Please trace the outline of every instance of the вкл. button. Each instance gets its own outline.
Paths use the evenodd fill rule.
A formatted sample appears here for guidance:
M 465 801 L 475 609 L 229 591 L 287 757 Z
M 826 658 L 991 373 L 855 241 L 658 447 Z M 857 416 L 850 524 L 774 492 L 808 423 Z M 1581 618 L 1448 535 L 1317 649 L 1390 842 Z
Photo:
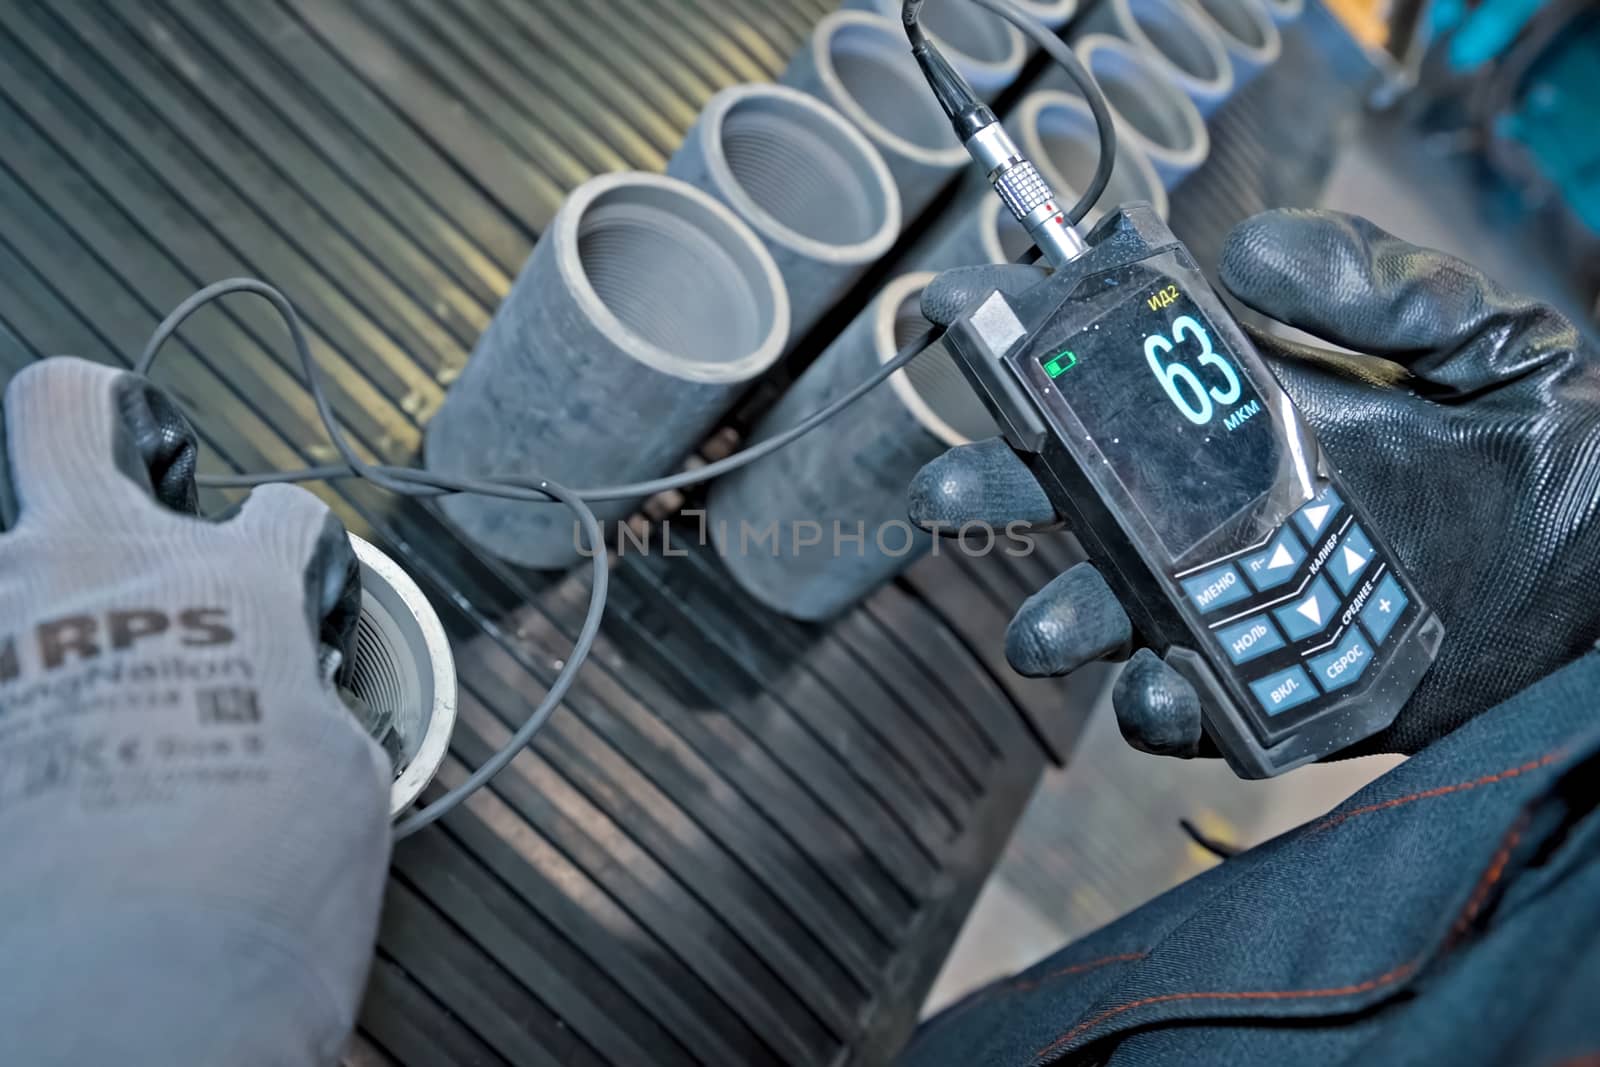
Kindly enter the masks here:
M 1250 688 L 1268 715 L 1274 715 L 1315 698 L 1318 694 L 1316 689 L 1301 667 L 1293 666 L 1250 683 Z

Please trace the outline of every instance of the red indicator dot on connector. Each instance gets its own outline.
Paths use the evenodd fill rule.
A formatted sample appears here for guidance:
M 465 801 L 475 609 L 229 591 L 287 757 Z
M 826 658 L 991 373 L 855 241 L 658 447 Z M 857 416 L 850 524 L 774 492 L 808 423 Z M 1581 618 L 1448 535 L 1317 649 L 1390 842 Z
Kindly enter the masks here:
M 1064 215 L 1057 215 L 1055 221 L 1059 224 L 1065 225 Z

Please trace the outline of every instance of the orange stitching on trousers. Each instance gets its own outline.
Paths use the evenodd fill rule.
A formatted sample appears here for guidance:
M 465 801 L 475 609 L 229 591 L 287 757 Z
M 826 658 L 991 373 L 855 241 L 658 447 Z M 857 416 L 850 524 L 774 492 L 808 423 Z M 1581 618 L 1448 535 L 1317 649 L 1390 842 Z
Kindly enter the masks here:
M 1451 940 L 1445 945 L 1447 950 L 1462 935 L 1474 920 L 1492 888 L 1500 879 L 1516 846 L 1520 840 L 1531 817 L 1531 812 L 1524 812 L 1507 836 L 1493 859 L 1489 868 L 1472 897 L 1452 928 Z
M 1035 1054 L 1035 1061 L 1043 1059 L 1101 1023 L 1128 1011 L 1156 1004 L 1199 999 L 1234 1000 L 1301 999 L 1358 995 L 1400 980 L 1414 972 L 1421 963 L 1420 958 L 1402 965 L 1376 978 L 1351 986 L 1317 990 L 1186 992 L 1153 996 L 1114 1007 L 1074 1027 Z M 1311 827 L 1310 832 L 1331 828 L 1353 817 L 1479 787 L 1519 776 L 1550 764 L 1562 757 L 1561 749 L 1539 759 L 1501 772 L 1465 782 L 1416 793 L 1341 813 Z M 1448 950 L 1477 914 L 1492 888 L 1503 875 L 1530 816 L 1525 812 L 1506 837 L 1452 929 L 1452 936 L 1443 949 Z
M 1243 1000 L 1274 999 L 1297 999 L 1357 995 L 1396 981 L 1409 975 L 1417 966 L 1412 961 L 1377 978 L 1351 986 L 1314 990 L 1207 992 L 1187 992 L 1154 996 L 1131 1002 L 1108 1010 L 1076 1027 L 1036 1054 L 1035 1060 L 1049 1055 L 1082 1033 L 1115 1016 L 1137 1008 L 1162 1003 L 1198 999 Z
M 1008 991 L 1029 991 L 1052 979 L 1087 972 L 1113 963 L 1135 961 L 1145 958 L 1146 952 L 1136 952 L 1109 956 L 1070 966 L 1045 974 L 1035 979 L 1024 980 L 1004 988 Z
M 1564 754 L 1559 749 L 1539 759 L 1517 767 L 1469 781 L 1415 793 L 1333 815 L 1309 828 L 1308 832 L 1316 832 L 1334 827 L 1351 818 L 1411 803 L 1416 801 L 1435 798 L 1492 784 L 1528 773 L 1553 763 Z

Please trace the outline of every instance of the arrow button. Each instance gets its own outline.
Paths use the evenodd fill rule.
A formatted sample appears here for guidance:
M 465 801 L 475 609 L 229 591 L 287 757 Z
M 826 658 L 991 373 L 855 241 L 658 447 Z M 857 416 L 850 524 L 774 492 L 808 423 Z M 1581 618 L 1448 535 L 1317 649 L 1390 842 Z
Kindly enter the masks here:
M 1303 597 L 1275 610 L 1273 614 L 1291 641 L 1297 640 L 1321 632 L 1336 613 L 1339 602 L 1325 578 L 1317 577 Z
M 1332 521 L 1342 508 L 1342 499 L 1337 491 L 1330 485 L 1311 503 L 1303 507 L 1295 516 L 1295 520 L 1308 542 L 1313 543 L 1331 527 Z
M 1352 525 L 1342 539 L 1341 545 L 1332 558 L 1329 568 L 1335 583 L 1343 593 L 1348 594 L 1356 585 L 1362 572 L 1375 555 L 1375 551 L 1367 536 L 1359 525 Z
M 1296 575 L 1305 555 L 1304 547 L 1289 529 L 1284 528 L 1265 549 L 1241 560 L 1241 569 L 1252 586 L 1259 591 L 1274 589 L 1286 583 Z

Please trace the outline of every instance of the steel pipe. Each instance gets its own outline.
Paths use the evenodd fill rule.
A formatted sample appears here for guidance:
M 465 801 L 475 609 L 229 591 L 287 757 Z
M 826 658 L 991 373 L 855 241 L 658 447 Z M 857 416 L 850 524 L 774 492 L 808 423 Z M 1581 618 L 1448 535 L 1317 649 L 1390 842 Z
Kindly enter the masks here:
M 1166 77 L 1190 97 L 1203 115 L 1209 115 L 1234 93 L 1234 79 L 1228 54 L 1210 19 L 1200 12 L 1189 0 L 1098 0 L 1074 26 L 1074 40 L 1099 32 L 1119 37 L 1149 54 Z M 1051 72 L 1043 82 L 1048 88 L 1061 88 L 1066 76 Z
M 1281 28 L 1286 26 L 1298 20 L 1304 12 L 1304 6 L 1305 0 L 1265 0 L 1266 7 L 1275 23 Z
M 1211 148 L 1206 123 L 1195 104 L 1180 88 L 1163 76 L 1159 63 L 1147 52 L 1111 35 L 1093 34 L 1080 38 L 1074 45 L 1075 54 L 1093 76 L 1115 118 L 1119 121 L 1119 145 L 1125 140 L 1138 146 L 1154 167 L 1164 186 L 1169 190 L 1203 163 Z
M 433 471 L 462 475 L 541 476 L 579 488 L 657 477 L 674 469 L 707 433 L 734 397 L 779 357 L 789 335 L 789 303 L 777 265 L 758 237 L 725 205 L 689 184 L 661 175 L 618 173 L 595 177 L 573 190 L 545 232 L 426 432 L 426 464 Z M 529 567 L 564 568 L 579 558 L 573 520 L 564 508 L 460 494 L 440 499 L 440 508 L 471 540 L 503 558 Z M 620 501 L 594 507 L 603 520 L 626 517 L 638 502 Z
M 901 212 L 899 195 L 891 173 L 872 143 L 837 110 L 809 95 L 784 85 L 736 85 L 713 95 L 666 168 L 668 174 L 706 191 L 728 206 L 759 235 L 783 276 L 790 302 L 790 340 L 805 333 L 866 267 L 886 253 L 900 234 Z
M 1059 29 L 1068 23 L 1077 12 L 1079 5 L 1077 0 L 1014 0 L 1018 7 L 1030 16 L 1051 29 Z
M 434 777 L 448 749 L 456 717 L 458 692 L 452 651 L 443 625 L 417 584 L 391 558 L 360 537 L 349 535 L 360 569 L 362 599 L 345 698 L 389 755 L 394 769 L 390 805 L 391 819 L 407 810 Z
M 906 261 L 921 269 L 936 271 L 962 266 L 1012 262 L 1022 255 L 1032 243 L 1025 230 L 1004 207 L 987 182 L 974 172 L 971 179 L 964 181 L 957 197 L 942 215 L 935 229 L 908 254 Z
M 969 158 L 930 91 L 909 49 L 899 22 L 860 11 L 838 11 L 822 19 L 780 80 L 829 104 L 853 123 L 877 149 L 892 174 L 900 196 L 903 220 L 913 220 Z
M 917 470 L 951 446 L 994 435 L 994 423 L 950 356 L 937 344 L 881 387 L 868 393 L 818 432 L 716 482 L 706 510 L 708 527 L 734 577 L 753 597 L 782 614 L 809 620 L 832 617 L 872 591 L 928 551 L 933 539 L 908 523 L 907 489 Z M 935 274 L 925 271 L 894 279 L 807 370 L 756 428 L 757 440 L 783 431 L 876 369 L 928 326 L 920 313 L 920 294 Z M 775 543 L 753 537 L 776 530 Z
M 1223 44 L 1232 65 L 1236 92 L 1240 90 L 1262 71 L 1277 61 L 1281 53 L 1282 43 L 1276 20 L 1262 0 L 1192 0 L 1212 23 Z
M 1035 165 L 1063 203 L 1073 203 L 1093 178 L 1099 153 L 1098 132 L 1092 112 L 1081 96 L 1055 91 L 1035 91 L 1022 98 L 1004 123 L 1014 139 Z M 1085 218 L 1085 226 L 1091 225 L 1106 211 L 1124 203 L 1141 200 L 1149 202 L 1163 219 L 1169 215 L 1168 197 L 1158 173 L 1124 123 L 1116 119 L 1119 147 L 1110 181 L 1103 195 Z
M 919 20 L 926 34 L 936 42 L 947 60 L 968 82 L 980 97 L 992 99 L 1015 81 L 1028 57 L 1029 51 L 1021 34 L 1004 19 L 967 0 L 939 0 L 924 6 Z M 904 50 L 910 49 L 899 21 L 903 0 L 844 0 L 843 9 L 874 12 L 893 20 Z

